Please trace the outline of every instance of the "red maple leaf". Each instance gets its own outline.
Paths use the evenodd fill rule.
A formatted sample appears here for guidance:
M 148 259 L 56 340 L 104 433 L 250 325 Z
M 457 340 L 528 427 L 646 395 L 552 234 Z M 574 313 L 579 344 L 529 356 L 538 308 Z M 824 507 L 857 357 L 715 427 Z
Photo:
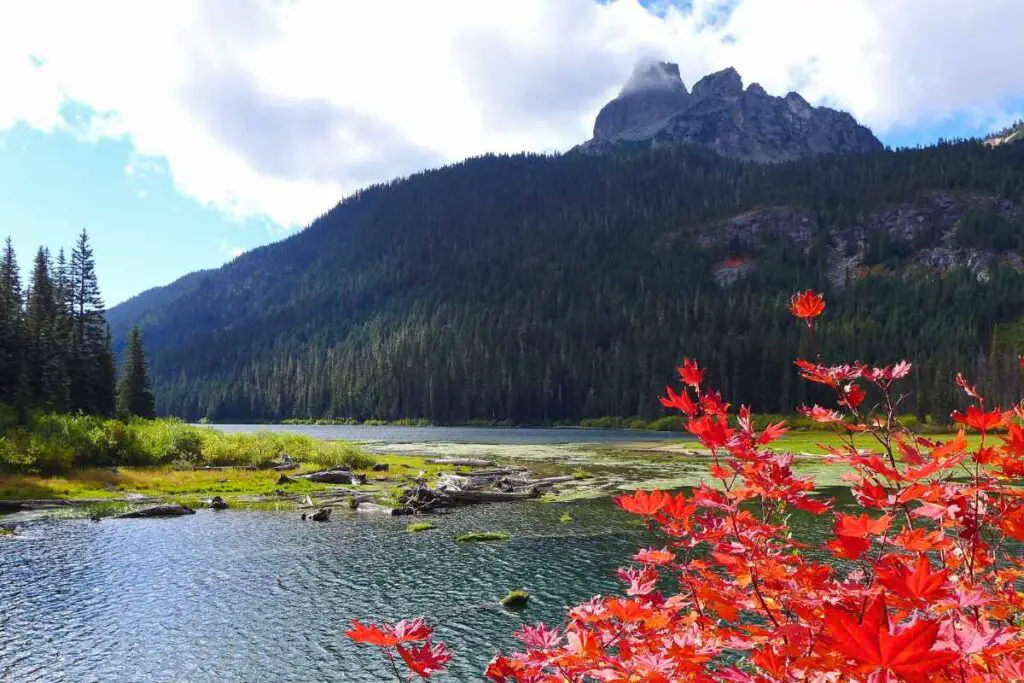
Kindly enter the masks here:
M 442 671 L 447 663 L 452 659 L 453 655 L 444 643 L 431 644 L 428 640 L 421 646 L 398 646 L 398 651 L 402 659 L 411 670 L 423 678 L 428 679 L 434 674 Z
M 656 490 L 649 492 L 645 490 L 639 490 L 632 496 L 625 495 L 617 497 L 615 501 L 618 505 L 628 512 L 644 516 L 652 516 L 658 513 L 665 505 L 669 501 L 669 496 L 662 491 Z
M 906 598 L 932 600 L 945 596 L 949 592 L 946 587 L 947 571 L 943 570 L 932 572 L 930 563 L 926 556 L 922 553 L 919 557 L 915 567 L 912 572 L 902 561 L 894 560 L 877 568 L 877 579 L 891 591 Z
M 958 658 L 957 654 L 951 651 L 934 649 L 939 628 L 937 623 L 927 620 L 917 620 L 895 630 L 890 627 L 884 594 L 879 594 L 873 598 L 864 615 L 863 620 L 859 621 L 846 611 L 835 609 L 826 610 L 826 643 L 847 657 L 859 663 L 858 673 L 881 674 L 897 674 L 911 683 L 929 681 L 929 674 L 939 671 Z
M 357 620 L 352 620 L 352 629 L 345 632 L 345 635 L 357 643 L 361 643 L 373 645 L 379 647 L 392 647 L 398 644 L 400 641 L 399 637 L 392 631 L 386 628 L 383 629 L 373 624 L 365 625 Z
M 985 431 L 1003 425 L 1006 418 L 1002 412 L 998 410 L 986 412 L 975 406 L 969 406 L 965 412 L 954 411 L 951 416 L 956 421 L 980 431 Z
M 809 326 L 812 320 L 822 314 L 825 309 L 824 295 L 807 290 L 791 297 L 789 308 L 790 312 L 796 317 L 805 320 Z
M 667 397 L 661 397 L 659 400 L 664 407 L 676 409 L 691 417 L 697 414 L 698 410 L 698 406 L 690 397 L 688 391 L 684 388 L 680 394 L 676 394 L 671 387 L 666 386 Z
M 704 376 L 703 370 L 701 370 L 696 361 L 686 358 L 683 361 L 681 366 L 677 369 L 681 379 L 686 384 L 696 388 L 702 383 Z

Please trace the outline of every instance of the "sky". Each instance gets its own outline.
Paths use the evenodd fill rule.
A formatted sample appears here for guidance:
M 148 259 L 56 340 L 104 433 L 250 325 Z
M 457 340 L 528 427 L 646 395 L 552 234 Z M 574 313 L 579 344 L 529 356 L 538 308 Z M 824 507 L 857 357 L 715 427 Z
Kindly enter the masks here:
M 847 110 L 891 147 L 927 144 L 943 138 L 981 136 L 1024 116 L 1023 1 L 1009 0 L 421 0 L 9 0 L 0 6 L 0 237 L 11 235 L 24 270 L 40 245 L 69 248 L 82 228 L 88 230 L 96 251 L 100 283 L 108 306 L 198 269 L 219 266 L 247 250 L 293 233 L 354 191 L 366 185 L 488 152 L 561 152 L 588 138 L 599 108 L 616 94 L 638 60 L 654 58 L 677 62 L 686 85 L 729 65 L 776 96 L 796 89 L 810 102 Z

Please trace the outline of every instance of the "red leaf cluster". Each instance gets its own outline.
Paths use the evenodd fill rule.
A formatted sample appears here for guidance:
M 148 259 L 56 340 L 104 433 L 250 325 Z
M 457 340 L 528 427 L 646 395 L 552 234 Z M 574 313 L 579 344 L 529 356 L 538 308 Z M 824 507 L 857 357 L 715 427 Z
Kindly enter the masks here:
M 637 552 L 631 565 L 618 570 L 625 597 L 599 596 L 569 609 L 565 625 L 526 627 L 518 635 L 526 651 L 493 658 L 485 677 L 499 683 L 657 683 L 729 681 L 734 683 L 935 681 L 968 683 L 1024 681 L 1024 558 L 1024 489 L 1014 486 L 1024 475 L 1024 404 L 1006 412 L 986 408 L 981 394 L 960 375 L 955 379 L 972 404 L 953 419 L 980 433 L 980 444 L 971 448 L 964 432 L 941 444 L 906 431 L 898 419 L 900 396 L 894 386 L 912 371 L 908 362 L 877 368 L 858 363 L 837 365 L 797 360 L 802 377 L 834 391 L 835 407 L 812 406 L 801 411 L 814 421 L 831 425 L 844 441 L 829 456 L 846 466 L 856 506 L 840 509 L 816 492 L 814 480 L 793 471 L 794 456 L 767 447 L 786 431 L 782 423 L 757 431 L 745 406 L 734 415 L 720 395 L 704 386 L 704 372 L 688 358 L 678 370 L 683 386 L 678 394 L 670 387 L 662 405 L 679 411 L 686 427 L 711 453 L 710 480 L 684 492 L 640 491 L 615 499 L 623 511 L 643 517 L 661 537 L 660 545 Z M 789 523 L 794 509 L 831 517 L 833 536 L 823 544 L 809 545 Z M 356 622 L 349 636 L 378 646 L 403 648 L 400 634 L 421 634 L 419 628 L 363 627 Z M 825 309 L 823 296 L 805 291 L 791 299 L 790 311 L 809 326 Z M 1006 428 L 998 443 L 990 432 Z

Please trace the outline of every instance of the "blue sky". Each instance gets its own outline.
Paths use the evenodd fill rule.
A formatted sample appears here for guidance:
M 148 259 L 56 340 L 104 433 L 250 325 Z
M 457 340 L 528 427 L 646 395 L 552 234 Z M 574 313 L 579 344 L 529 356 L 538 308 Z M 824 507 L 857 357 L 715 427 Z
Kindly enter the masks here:
M 586 138 L 598 107 L 615 94 L 637 59 L 654 56 L 678 62 L 688 87 L 703 74 L 731 65 L 775 95 L 798 89 L 808 100 L 849 110 L 890 146 L 929 144 L 938 138 L 981 136 L 1024 113 L 1024 69 L 1024 49 L 1013 28 L 1024 24 L 1024 4 L 1015 0 L 939 1 L 926 16 L 913 4 L 866 0 L 694 0 L 686 5 L 628 0 L 499 0 L 483 9 L 479 3 L 398 3 L 406 22 L 393 22 L 396 7 L 312 0 L 211 3 L 188 0 L 143 9 L 131 0 L 40 0 L 0 9 L 0 80 L 6 87 L 0 106 L 0 237 L 10 234 L 26 270 L 38 245 L 69 247 L 82 227 L 89 231 L 97 253 L 100 281 L 108 306 L 199 268 L 217 267 L 239 253 L 289 234 L 361 186 L 480 153 L 563 150 Z M 58 12 L 67 18 L 57 26 L 50 18 Z

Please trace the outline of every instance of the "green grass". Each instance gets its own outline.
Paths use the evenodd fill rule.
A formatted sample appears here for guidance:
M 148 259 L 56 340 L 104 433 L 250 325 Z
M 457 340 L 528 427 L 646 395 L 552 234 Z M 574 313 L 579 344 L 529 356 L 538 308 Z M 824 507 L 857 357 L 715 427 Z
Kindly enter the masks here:
M 478 542 L 501 541 L 506 541 L 511 538 L 509 534 L 502 532 L 470 532 L 455 536 L 454 540 L 457 542 Z
M 434 524 L 427 522 L 420 522 L 416 523 L 410 523 L 406 528 L 407 533 L 417 533 L 425 531 L 434 529 L 436 528 Z
M 91 467 L 218 466 L 259 466 L 278 461 L 285 455 L 296 461 L 320 468 L 345 467 L 364 469 L 371 467 L 375 460 L 355 444 L 339 441 L 324 441 L 297 434 L 266 432 L 225 434 L 210 428 L 190 425 L 175 419 L 121 421 L 96 417 L 45 414 L 34 416 L 27 425 L 6 427 L 0 434 L 0 471 L 42 474 L 58 474 Z
M 512 610 L 521 609 L 526 607 L 530 598 L 529 593 L 525 590 L 512 590 L 499 602 L 504 608 Z
M 778 450 L 791 451 L 797 453 L 826 454 L 827 450 L 823 446 L 840 447 L 848 442 L 842 437 L 832 432 L 812 432 L 790 431 L 778 440 L 772 443 L 772 447 Z M 879 449 L 879 443 L 869 435 L 860 434 L 855 436 L 855 443 L 859 448 L 872 449 Z M 956 434 L 949 432 L 923 435 L 921 437 L 934 441 L 946 441 L 953 438 Z M 980 443 L 980 436 L 976 434 L 967 434 L 967 442 L 969 447 L 974 448 Z M 998 438 L 989 436 L 989 443 L 1001 443 Z

